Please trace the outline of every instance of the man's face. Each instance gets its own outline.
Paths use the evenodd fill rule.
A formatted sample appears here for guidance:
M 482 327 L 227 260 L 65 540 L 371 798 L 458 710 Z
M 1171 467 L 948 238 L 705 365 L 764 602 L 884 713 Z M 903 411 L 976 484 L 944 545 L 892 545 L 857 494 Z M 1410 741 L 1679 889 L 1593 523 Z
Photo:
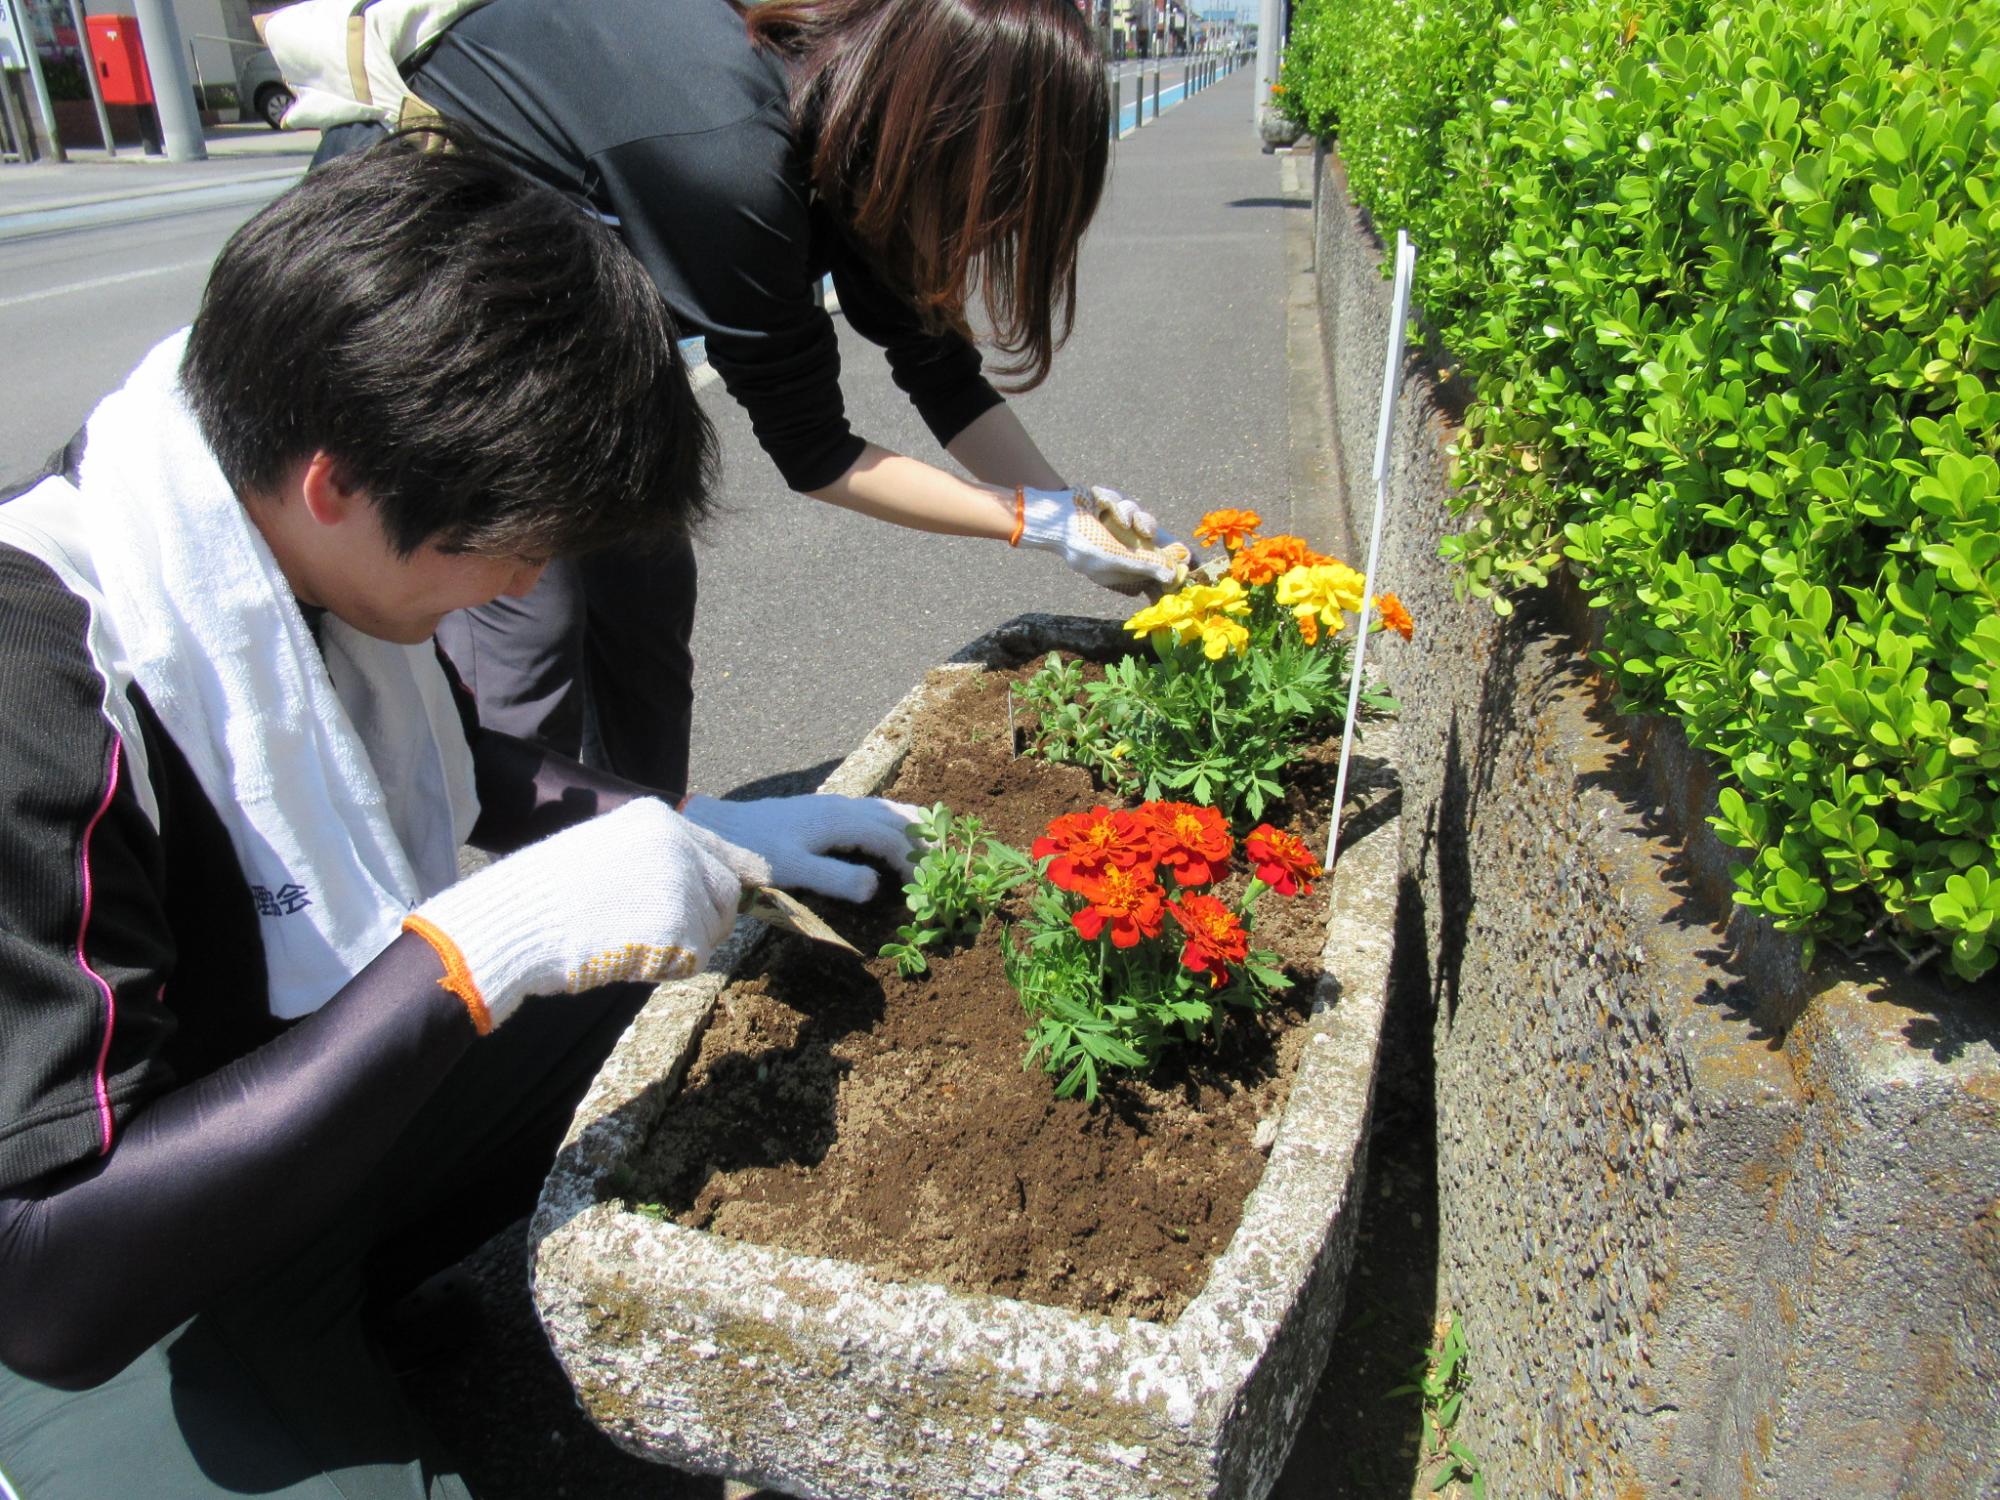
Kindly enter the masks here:
M 375 638 L 412 646 L 430 639 L 444 615 L 504 596 L 521 597 L 532 590 L 547 564 L 547 559 L 500 558 L 448 551 L 428 542 L 407 556 L 399 555 L 388 539 L 373 501 L 363 492 L 340 485 L 331 464 L 320 455 L 303 468 L 296 491 L 305 503 L 251 510 L 300 601 L 322 607 L 353 628 Z
M 483 604 L 502 596 L 521 597 L 533 590 L 546 566 L 546 561 L 497 558 L 445 551 L 428 542 L 406 557 L 397 556 L 377 522 L 373 530 L 380 547 L 343 572 L 337 584 L 322 583 L 323 604 L 332 614 L 363 634 L 402 644 L 419 644 L 431 638 L 445 614 Z

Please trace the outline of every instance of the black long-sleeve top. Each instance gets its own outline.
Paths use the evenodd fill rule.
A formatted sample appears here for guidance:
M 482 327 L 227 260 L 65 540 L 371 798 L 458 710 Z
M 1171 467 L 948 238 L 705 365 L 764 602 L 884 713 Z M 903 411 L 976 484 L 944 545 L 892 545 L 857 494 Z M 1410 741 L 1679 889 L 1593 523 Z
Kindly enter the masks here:
M 446 117 L 471 125 L 526 170 L 616 222 L 685 330 L 705 336 L 709 360 L 750 417 L 757 437 L 794 490 L 815 491 L 847 472 L 863 449 L 845 419 L 836 331 L 812 294 L 821 277 L 831 273 L 842 311 L 856 331 L 885 348 L 894 376 L 942 445 L 1001 399 L 981 376 L 977 350 L 956 335 L 929 335 L 914 310 L 885 286 L 810 187 L 793 133 L 785 65 L 753 47 L 728 0 L 493 0 L 457 21 L 410 74 L 412 90 Z
M 40 559 L 0 544 L 0 1142 L 0 1360 L 21 1373 L 63 1387 L 100 1382 L 250 1273 L 296 1250 L 340 1213 L 477 1034 L 461 1003 L 439 986 L 442 964 L 423 940 L 404 933 L 319 1010 L 293 1023 L 271 1016 L 256 904 L 223 825 L 188 763 L 136 687 L 130 690 L 159 822 L 150 821 L 134 791 L 135 757 L 102 708 L 108 674 L 91 652 L 88 607 Z M 618 804 L 638 790 L 510 738 L 480 731 L 461 692 L 483 809 L 474 841 L 503 850 Z

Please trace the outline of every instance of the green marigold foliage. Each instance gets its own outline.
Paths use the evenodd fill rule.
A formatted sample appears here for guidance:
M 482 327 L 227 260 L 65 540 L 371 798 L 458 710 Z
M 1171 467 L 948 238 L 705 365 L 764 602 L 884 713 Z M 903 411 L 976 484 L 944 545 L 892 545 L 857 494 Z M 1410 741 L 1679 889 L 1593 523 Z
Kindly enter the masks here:
M 1406 224 L 1422 250 L 1418 295 L 1477 390 L 1461 441 L 1467 528 L 1446 546 L 1469 589 L 1507 610 L 1506 592 L 1568 565 L 1607 620 L 1603 660 L 1636 707 L 1674 712 L 1726 768 L 1718 831 L 1747 854 L 1737 897 L 1792 930 L 1849 941 L 1873 934 L 1944 948 L 1956 973 L 1974 979 L 2000 960 L 2000 174 L 2000 4 L 1850 0 L 1632 6 L 1561 2 L 1499 11 L 1484 0 L 1304 0 L 1288 74 L 1301 118 L 1337 123 L 1353 189 L 1386 229 Z

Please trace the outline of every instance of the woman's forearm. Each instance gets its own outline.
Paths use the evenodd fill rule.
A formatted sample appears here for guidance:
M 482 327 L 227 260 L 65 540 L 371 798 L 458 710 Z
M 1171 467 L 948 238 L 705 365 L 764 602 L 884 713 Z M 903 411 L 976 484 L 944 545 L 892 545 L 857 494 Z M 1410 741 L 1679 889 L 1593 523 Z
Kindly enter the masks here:
M 850 469 L 830 485 L 809 493 L 815 498 L 906 527 L 934 533 L 1007 539 L 1012 533 L 1015 517 L 1013 490 L 1018 485 L 1047 489 L 1066 489 L 1065 482 L 1041 453 L 1011 408 L 1003 403 L 982 414 L 952 440 L 947 451 L 976 478 L 970 481 L 927 463 L 869 444 Z
M 1015 518 L 1013 482 L 1003 486 L 966 480 L 929 464 L 869 444 L 853 465 L 833 483 L 810 493 L 814 498 L 915 530 L 951 535 L 1006 539 L 1012 534 Z

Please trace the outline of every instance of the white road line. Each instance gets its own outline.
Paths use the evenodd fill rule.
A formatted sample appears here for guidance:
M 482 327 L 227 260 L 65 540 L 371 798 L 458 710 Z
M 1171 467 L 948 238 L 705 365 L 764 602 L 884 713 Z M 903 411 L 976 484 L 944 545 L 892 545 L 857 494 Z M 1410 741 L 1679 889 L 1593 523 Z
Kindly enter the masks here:
M 0 310 L 72 294 L 135 281 L 157 276 L 207 268 L 211 263 L 211 259 L 199 259 L 96 278 L 12 297 L 0 298 Z

